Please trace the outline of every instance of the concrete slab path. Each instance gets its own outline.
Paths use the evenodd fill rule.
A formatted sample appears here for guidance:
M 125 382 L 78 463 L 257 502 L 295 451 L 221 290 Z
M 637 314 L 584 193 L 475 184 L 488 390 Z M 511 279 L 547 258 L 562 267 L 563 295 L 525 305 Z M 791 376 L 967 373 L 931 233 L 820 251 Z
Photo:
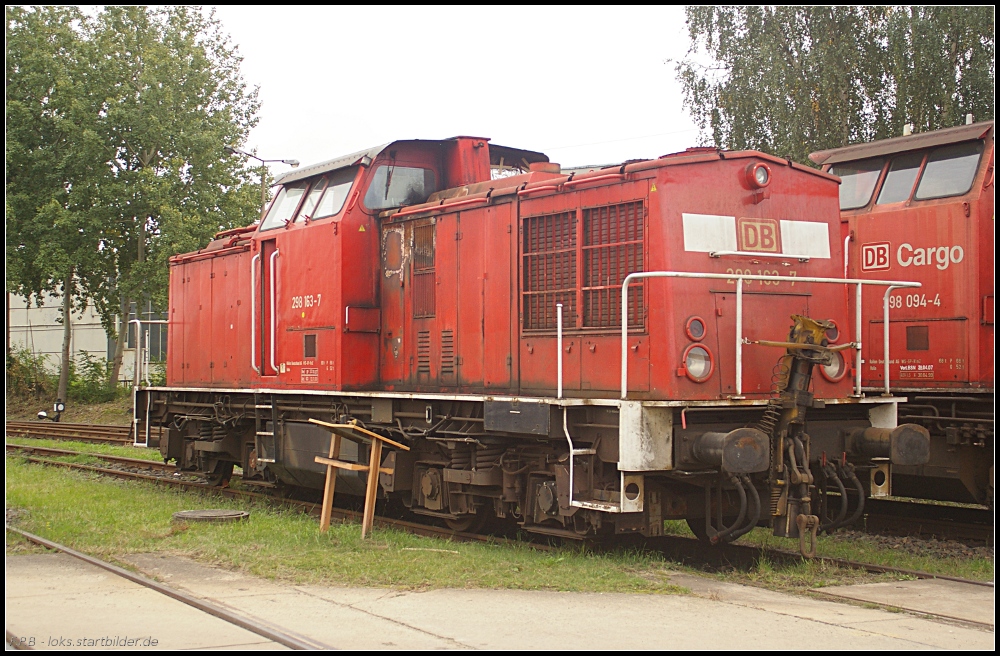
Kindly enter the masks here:
M 995 600 L 994 587 L 974 586 L 951 581 L 933 579 L 925 580 L 900 581 L 848 586 L 837 586 L 818 590 L 821 594 L 889 606 L 940 617 L 995 626 L 994 620 Z
M 168 585 L 323 644 L 342 649 L 789 649 L 817 648 L 858 649 L 994 649 L 994 632 L 974 627 L 798 595 L 783 594 L 683 573 L 670 574 L 670 582 L 690 589 L 690 595 L 607 594 L 504 590 L 448 589 L 413 591 L 285 584 L 206 566 L 184 558 L 143 553 L 128 559 L 139 571 Z M 39 617 L 24 593 L 8 597 L 7 628 L 13 632 L 34 630 L 40 637 L 114 631 L 123 632 L 123 618 L 153 622 L 143 632 L 186 639 L 191 646 L 200 635 L 206 646 L 236 644 L 240 638 L 224 627 L 205 624 L 183 613 L 137 613 L 134 601 L 99 614 L 102 618 L 80 621 L 74 614 L 82 612 L 77 602 L 94 590 L 92 581 L 76 581 L 66 575 L 58 555 L 8 557 L 8 591 L 28 586 L 46 590 L 51 602 Z M 244 648 L 271 648 L 250 634 Z M 60 612 L 55 601 L 65 600 Z
M 5 628 L 28 647 L 38 650 L 55 649 L 287 649 L 251 632 L 63 553 L 37 555 L 11 556 L 5 558 Z

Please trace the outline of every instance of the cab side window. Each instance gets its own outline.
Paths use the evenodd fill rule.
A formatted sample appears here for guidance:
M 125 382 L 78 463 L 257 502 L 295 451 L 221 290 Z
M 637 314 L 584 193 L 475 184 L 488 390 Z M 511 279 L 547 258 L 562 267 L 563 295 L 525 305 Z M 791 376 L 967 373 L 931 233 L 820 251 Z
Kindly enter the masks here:
M 437 191 L 435 172 L 429 169 L 390 165 L 382 165 L 376 169 L 364 198 L 364 205 L 370 209 L 377 210 L 416 204 L 425 202 L 431 193 Z
M 893 159 L 878 197 L 877 204 L 885 204 L 901 202 L 909 199 L 924 156 L 923 152 L 900 155 Z
M 971 189 L 985 144 L 981 141 L 967 143 L 951 145 L 933 150 L 930 154 L 915 195 L 915 200 L 920 200 L 960 195 L 967 193 Z

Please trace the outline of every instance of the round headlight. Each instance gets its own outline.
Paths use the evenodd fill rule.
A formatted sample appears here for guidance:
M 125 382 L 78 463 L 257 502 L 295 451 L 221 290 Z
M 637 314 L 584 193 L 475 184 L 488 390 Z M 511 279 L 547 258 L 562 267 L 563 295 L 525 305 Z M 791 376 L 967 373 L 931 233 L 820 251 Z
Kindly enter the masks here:
M 764 188 L 770 183 L 770 169 L 765 163 L 757 162 L 749 165 L 746 170 L 746 180 L 751 188 Z
M 825 335 L 829 343 L 836 343 L 839 338 L 839 328 L 836 323 L 831 320 L 831 323 L 834 323 L 832 327 L 826 330 Z
M 699 317 L 695 316 L 688 319 L 685 325 L 685 331 L 688 338 L 694 341 L 700 341 L 704 338 L 706 330 L 704 321 Z
M 821 373 L 829 382 L 838 382 L 843 379 L 848 369 L 846 361 L 842 353 L 838 351 L 833 353 L 832 363 L 821 366 Z
M 764 167 L 757 167 L 754 171 L 754 176 L 755 180 L 759 186 L 763 187 L 768 183 L 769 179 L 768 170 Z
M 713 368 L 713 359 L 710 352 L 704 347 L 700 345 L 691 345 L 686 350 L 683 357 L 685 373 L 689 378 L 695 382 L 703 382 L 711 376 Z

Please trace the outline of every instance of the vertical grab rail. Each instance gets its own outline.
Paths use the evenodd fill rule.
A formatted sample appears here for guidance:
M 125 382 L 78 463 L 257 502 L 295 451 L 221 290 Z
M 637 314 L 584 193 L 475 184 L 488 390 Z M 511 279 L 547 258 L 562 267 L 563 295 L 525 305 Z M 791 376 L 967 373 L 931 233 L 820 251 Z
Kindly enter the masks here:
M 276 363 L 275 356 L 276 324 L 276 312 L 275 273 L 275 260 L 280 252 L 277 247 L 270 257 L 270 302 L 271 306 L 270 327 L 270 360 L 274 375 L 278 375 L 278 367 Z
M 143 346 L 143 337 L 142 324 L 169 324 L 169 320 L 150 320 L 132 319 L 128 323 L 135 326 L 136 344 L 133 371 L 133 408 L 136 408 L 136 398 L 141 376 L 140 368 L 142 363 L 147 361 L 146 356 L 142 356 Z M 150 397 L 147 393 L 146 399 L 145 444 L 140 444 L 138 440 L 138 415 L 133 409 L 133 446 L 148 446 L 150 434 L 149 417 Z M 151 383 L 148 376 L 148 362 L 144 378 L 147 384 Z
M 169 320 L 150 320 L 132 319 L 128 323 L 135 326 L 136 346 L 134 357 L 133 380 L 134 387 L 137 387 L 143 378 L 149 384 L 148 371 L 143 372 L 142 365 L 146 360 L 143 352 L 145 347 L 143 341 L 142 324 L 168 324 Z
M 900 285 L 891 285 L 886 290 L 883 297 L 884 343 L 883 356 L 884 366 L 884 391 L 883 396 L 891 396 L 890 389 L 890 368 L 889 345 L 889 296 L 894 289 L 901 287 Z
M 563 335 L 562 331 L 563 315 L 563 303 L 556 303 L 557 325 L 557 398 L 561 399 L 563 395 Z
M 743 278 L 739 276 L 736 280 L 736 303 L 737 307 L 736 318 L 736 386 L 735 385 L 736 398 L 742 398 L 742 363 L 743 329 Z
M 863 341 L 861 336 L 862 328 L 862 284 L 859 282 L 856 287 L 855 313 L 856 317 L 855 324 L 855 348 L 856 352 L 855 381 L 855 396 L 860 398 L 862 395 L 861 389 L 862 385 L 862 359 L 861 355 Z
M 251 296 L 250 294 L 251 305 L 251 366 L 253 370 L 259 374 L 262 373 L 256 363 L 257 348 L 256 337 L 257 314 L 256 309 L 256 281 L 257 263 L 262 258 L 259 253 L 254 255 L 251 261 Z

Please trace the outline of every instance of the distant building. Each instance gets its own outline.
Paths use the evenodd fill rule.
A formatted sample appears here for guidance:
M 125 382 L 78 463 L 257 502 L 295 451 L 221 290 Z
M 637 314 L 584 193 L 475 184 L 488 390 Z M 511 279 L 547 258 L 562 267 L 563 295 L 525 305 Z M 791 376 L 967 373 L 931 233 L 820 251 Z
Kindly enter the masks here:
M 63 326 L 61 322 L 62 300 L 60 295 L 48 295 L 44 297 L 42 307 L 30 306 L 25 298 L 11 293 L 9 299 L 9 315 L 10 345 L 12 349 L 23 348 L 36 355 L 45 356 L 49 367 L 52 371 L 58 370 L 62 358 Z M 78 362 L 81 350 L 95 358 L 112 360 L 115 350 L 115 341 L 108 336 L 92 303 L 83 313 L 73 312 L 71 330 L 71 355 Z M 166 327 L 154 324 L 143 327 L 149 331 L 149 360 L 154 361 L 164 361 L 166 357 Z M 133 370 L 135 359 L 135 340 L 134 327 L 130 325 L 119 381 L 125 382 L 133 380 Z M 152 311 L 151 304 L 146 303 L 141 319 L 158 319 L 164 317 Z M 135 319 L 134 307 L 129 319 Z

